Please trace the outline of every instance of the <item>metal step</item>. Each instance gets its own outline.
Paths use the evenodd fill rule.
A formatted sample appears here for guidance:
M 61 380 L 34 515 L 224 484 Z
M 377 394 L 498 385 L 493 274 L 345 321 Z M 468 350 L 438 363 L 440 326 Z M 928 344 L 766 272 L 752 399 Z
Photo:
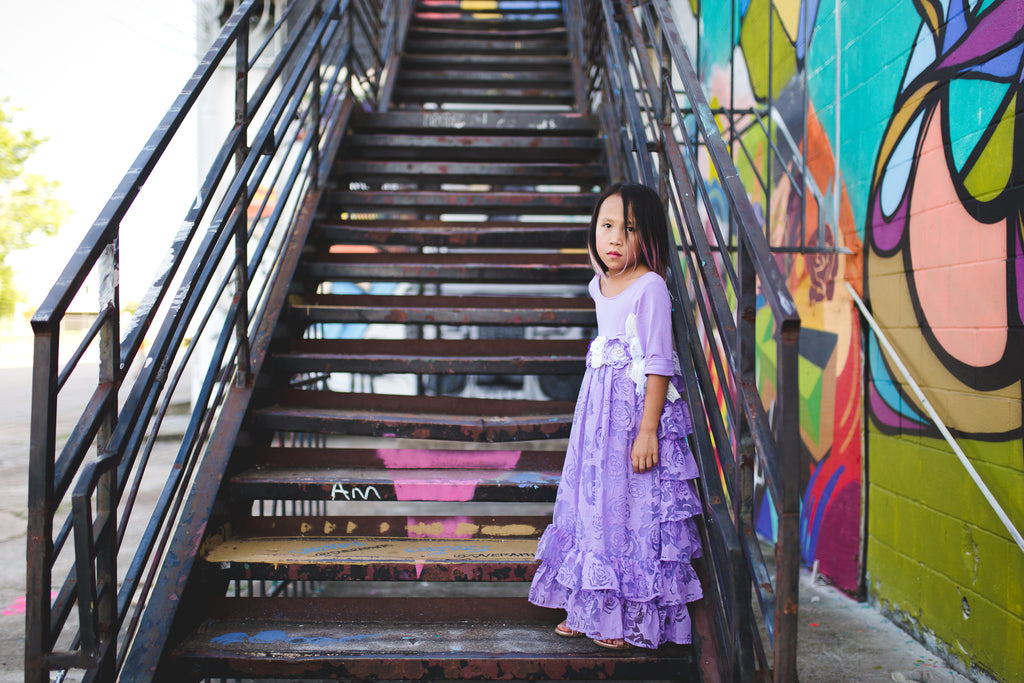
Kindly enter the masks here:
M 593 193 L 557 192 L 419 191 L 405 190 L 377 191 L 335 190 L 324 193 L 325 211 L 365 212 L 374 209 L 390 210 L 399 209 L 417 209 L 424 213 L 433 210 L 448 213 L 501 213 L 505 215 L 573 215 L 583 217 L 589 216 L 594 202 Z
M 669 645 L 656 650 L 634 649 L 618 652 L 606 651 L 585 638 L 572 639 L 555 636 L 552 628 L 559 618 L 554 611 L 534 607 L 521 598 L 456 599 L 406 598 L 351 599 L 295 598 L 283 600 L 260 598 L 223 599 L 211 617 L 173 651 L 180 672 L 209 677 L 309 678 L 361 680 L 655 680 L 698 681 L 692 647 Z
M 449 87 L 454 84 L 477 88 L 504 86 L 513 86 L 521 88 L 564 88 L 573 81 L 569 70 L 556 70 L 542 71 L 534 70 L 520 71 L 510 67 L 505 70 L 459 69 L 450 66 L 442 69 L 405 69 L 399 78 L 399 88 L 411 84 L 440 88 Z
M 506 88 L 486 87 L 482 88 L 462 87 L 416 87 L 399 85 L 396 89 L 396 98 L 406 102 L 429 103 L 460 103 L 483 104 L 504 102 L 511 98 L 515 98 L 523 104 L 548 105 L 572 105 L 574 95 L 570 87 L 559 89 L 525 88 Z
M 309 537 L 233 537 L 207 549 L 203 558 L 207 564 L 215 566 L 225 578 L 246 580 L 282 580 L 343 581 L 360 580 L 385 581 L 531 581 L 536 568 L 535 555 L 538 541 L 534 538 L 490 538 L 486 539 L 349 537 L 339 538 L 313 536 Z
M 577 254 L 548 254 L 526 253 L 521 254 L 463 253 L 429 254 L 386 253 L 382 254 L 323 254 L 304 262 L 301 266 L 307 276 L 324 281 L 347 281 L 352 282 L 375 281 L 402 282 L 425 281 L 454 282 L 586 284 L 595 274 L 584 256 Z
M 461 296 L 393 296 L 353 295 L 318 295 L 307 303 L 292 302 L 285 314 L 285 320 L 306 324 L 317 323 L 393 323 L 410 324 L 545 326 L 597 326 L 591 299 L 581 297 L 483 297 Z
M 446 440 L 468 442 L 507 442 L 561 438 L 568 437 L 574 406 L 572 402 L 491 399 L 373 394 L 351 394 L 323 391 L 280 389 L 275 392 L 275 405 L 252 411 L 251 418 L 263 428 L 280 432 L 297 432 Z
M 400 339 L 298 339 L 291 341 L 289 352 L 271 354 L 271 362 L 276 369 L 294 373 L 337 373 L 364 372 L 370 367 L 376 373 L 453 374 L 583 374 L 588 340 L 500 339 Z
M 446 132 L 461 135 L 491 135 L 562 136 L 596 137 L 597 120 L 591 115 L 562 112 L 534 112 L 500 111 L 475 112 L 426 110 L 428 111 L 394 111 L 382 113 L 361 113 L 352 117 L 352 129 L 365 133 L 383 133 Z M 514 68 L 503 61 L 498 65 Z
M 410 38 L 434 40 L 440 42 L 448 42 L 459 40 L 521 41 L 530 39 L 567 41 L 567 30 L 563 25 L 542 26 L 535 23 L 522 21 L 515 23 L 507 22 L 500 26 L 487 26 L 471 21 L 465 21 L 457 24 L 440 25 L 436 23 L 417 22 L 410 27 Z
M 522 247 L 527 244 L 534 248 L 585 248 L 588 224 L 580 222 L 493 221 L 415 220 L 404 219 L 370 220 L 322 220 L 314 227 L 319 242 L 330 241 L 340 244 L 398 245 L 417 247 Z
M 554 470 L 540 472 L 514 469 L 435 469 L 383 468 L 379 470 L 348 467 L 294 467 L 254 468 L 232 478 L 230 485 L 233 494 L 242 498 L 263 499 L 311 500 L 430 501 L 447 500 L 485 502 L 553 502 L 561 472 Z
M 474 514 L 453 516 L 421 515 L 344 515 L 274 514 L 275 502 L 282 511 L 290 501 L 254 499 L 262 503 L 263 510 L 272 512 L 264 516 L 240 517 L 232 523 L 231 529 L 234 534 L 245 537 L 318 537 L 332 539 L 342 539 L 355 536 L 371 536 L 377 538 L 457 538 L 461 539 L 518 538 L 539 538 L 551 521 L 551 516 L 526 515 L 504 516 Z M 340 491 L 336 491 L 335 500 L 356 503 L 361 502 L 364 491 L 338 484 L 339 488 L 344 488 L 348 498 Z M 364 506 L 354 505 L 349 507 L 359 508 Z M 368 500 L 375 500 L 368 494 Z
M 504 66 L 517 70 L 558 70 L 570 67 L 571 62 L 567 55 L 494 55 L 482 54 L 453 56 L 444 54 L 418 53 L 407 51 L 402 56 L 401 68 L 461 68 L 465 69 L 482 68 L 500 68 Z
M 541 55 L 564 55 L 568 52 L 565 37 L 539 37 L 505 38 L 497 36 L 490 38 L 467 38 L 449 37 L 444 40 L 410 31 L 405 47 L 409 51 L 417 53 L 450 54 L 454 57 L 469 54 L 495 54 L 516 55 L 520 54 Z
M 601 141 L 591 137 L 571 137 L 499 135 L 492 136 L 417 134 L 365 134 L 357 133 L 346 138 L 340 151 L 341 160 L 356 159 L 426 161 L 461 161 L 476 160 L 486 162 L 505 161 L 560 162 L 596 162 L 603 150 Z
M 254 453 L 249 468 L 230 479 L 231 494 L 237 499 L 266 500 L 400 501 L 553 502 L 564 457 L 563 451 L 520 451 L 511 446 L 501 450 L 379 449 L 314 448 L 263 448 Z M 445 537 L 455 533 L 460 537 L 497 536 L 537 537 L 550 521 L 550 517 L 507 516 L 479 518 L 457 517 L 417 518 L 414 524 L 409 517 L 335 518 L 314 521 L 307 516 L 293 517 L 260 516 L 240 519 L 234 526 L 237 534 L 257 536 L 322 535 L 362 535 L 419 537 Z
M 410 468 L 415 466 L 433 469 L 504 469 L 560 471 L 564 457 L 563 450 L 522 450 L 514 445 L 499 450 L 424 448 L 358 448 L 268 447 L 243 450 L 247 462 L 256 469 L 283 467 L 329 468 L 334 467 L 357 468 Z
M 525 27 L 540 29 L 565 27 L 560 6 L 545 9 L 527 8 L 501 8 L 500 12 L 454 7 L 424 7 L 416 10 L 411 19 L 410 31 L 426 28 L 454 28 L 459 29 L 474 28 L 478 30 L 496 30 L 500 31 L 521 29 Z
M 576 185 L 587 187 L 602 185 L 607 181 L 605 167 L 598 163 L 546 163 L 528 162 L 506 163 L 476 162 L 451 162 L 377 161 L 348 159 L 339 161 L 332 175 L 332 182 L 341 181 L 378 184 L 383 183 L 401 184 L 405 189 L 416 189 L 422 187 L 436 187 L 443 184 L 463 184 L 486 185 L 498 190 L 507 185 L 518 188 L 542 185 Z

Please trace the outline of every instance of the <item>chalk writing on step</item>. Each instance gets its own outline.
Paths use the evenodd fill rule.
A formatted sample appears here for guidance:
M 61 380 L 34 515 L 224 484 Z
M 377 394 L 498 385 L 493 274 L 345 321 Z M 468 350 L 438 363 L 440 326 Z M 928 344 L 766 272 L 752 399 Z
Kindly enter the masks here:
M 381 496 L 377 489 L 373 486 L 367 486 L 363 487 L 355 486 L 349 486 L 347 489 L 343 483 L 335 483 L 332 488 L 331 493 L 331 500 L 339 500 L 338 495 L 343 496 L 344 500 L 348 501 L 355 500 L 369 500 L 371 495 L 377 500 L 381 500 Z

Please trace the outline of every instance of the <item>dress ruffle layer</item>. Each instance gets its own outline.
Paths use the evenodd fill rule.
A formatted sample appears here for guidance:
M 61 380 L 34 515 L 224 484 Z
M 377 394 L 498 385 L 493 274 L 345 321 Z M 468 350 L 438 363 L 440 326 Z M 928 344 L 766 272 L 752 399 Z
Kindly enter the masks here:
M 618 338 L 597 338 L 588 353 L 588 368 L 580 395 L 555 508 L 554 523 L 547 528 L 538 545 L 537 556 L 541 563 L 532 582 L 529 598 L 536 605 L 567 610 L 567 626 L 597 639 L 622 638 L 636 646 L 654 648 L 666 642 L 690 643 L 692 636 L 686 603 L 702 598 L 701 586 L 690 562 L 702 552 L 694 518 L 702 509 L 692 481 L 699 474 L 686 440 L 692 428 L 685 400 L 667 401 L 659 424 L 659 464 L 648 473 L 633 474 L 629 454 L 638 429 L 643 400 L 627 371 L 633 363 L 631 343 Z

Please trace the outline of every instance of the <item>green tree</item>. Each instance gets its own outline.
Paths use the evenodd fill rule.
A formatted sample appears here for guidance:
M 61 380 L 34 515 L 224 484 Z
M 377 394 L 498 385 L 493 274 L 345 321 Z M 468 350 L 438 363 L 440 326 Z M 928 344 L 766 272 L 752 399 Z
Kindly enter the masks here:
M 13 117 L 6 100 L 0 100 L 0 317 L 7 317 L 13 314 L 16 303 L 21 297 L 14 283 L 14 271 L 6 259 L 13 252 L 33 246 L 33 238 L 39 235 L 53 236 L 69 214 L 68 206 L 55 195 L 59 183 L 25 171 L 25 163 L 46 139 L 36 137 L 32 130 L 12 128 Z

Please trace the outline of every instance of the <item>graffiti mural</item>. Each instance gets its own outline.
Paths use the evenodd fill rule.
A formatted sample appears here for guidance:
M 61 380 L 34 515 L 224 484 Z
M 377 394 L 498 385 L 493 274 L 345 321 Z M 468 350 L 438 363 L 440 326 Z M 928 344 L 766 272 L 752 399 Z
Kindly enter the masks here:
M 1024 519 L 1024 207 L 1024 137 L 1017 128 L 1024 71 L 1024 0 L 891 0 L 882 3 L 822 2 L 818 0 L 677 0 L 673 5 L 685 26 L 713 107 L 722 107 L 721 129 L 734 132 L 734 160 L 767 232 L 799 307 L 803 323 L 800 353 L 802 456 L 801 556 L 843 590 L 866 595 L 907 630 L 964 665 L 1008 680 L 1024 669 L 1024 612 L 1019 577 L 1024 574 L 1024 558 L 875 337 L 862 332 L 849 288 L 860 295 L 932 405 L 1018 529 Z M 765 400 L 772 399 L 775 354 L 770 316 L 759 312 L 759 380 Z M 761 500 L 756 525 L 766 537 L 774 534 L 771 501 Z
M 1021 90 L 1023 46 L 1018 38 L 1024 22 L 1021 2 L 975 3 L 974 10 L 954 2 L 948 6 L 921 3 L 921 29 L 906 65 L 902 85 L 879 149 L 871 186 L 868 225 L 870 252 L 867 267 L 869 285 L 900 296 L 872 296 L 876 316 L 883 322 L 912 319 L 919 324 L 893 330 L 894 344 L 916 349 L 922 339 L 927 349 L 915 370 L 952 397 L 943 406 L 943 419 L 954 434 L 968 439 L 1001 440 L 1021 437 L 1021 414 L 992 410 L 992 396 L 1019 403 L 1024 367 L 1021 343 L 1024 296 L 1024 254 L 1021 241 L 1020 164 L 1021 137 L 1016 135 L 1017 97 Z M 870 350 L 870 403 L 874 420 L 886 432 L 937 435 L 914 398 L 900 387 L 888 363 L 872 343 Z

